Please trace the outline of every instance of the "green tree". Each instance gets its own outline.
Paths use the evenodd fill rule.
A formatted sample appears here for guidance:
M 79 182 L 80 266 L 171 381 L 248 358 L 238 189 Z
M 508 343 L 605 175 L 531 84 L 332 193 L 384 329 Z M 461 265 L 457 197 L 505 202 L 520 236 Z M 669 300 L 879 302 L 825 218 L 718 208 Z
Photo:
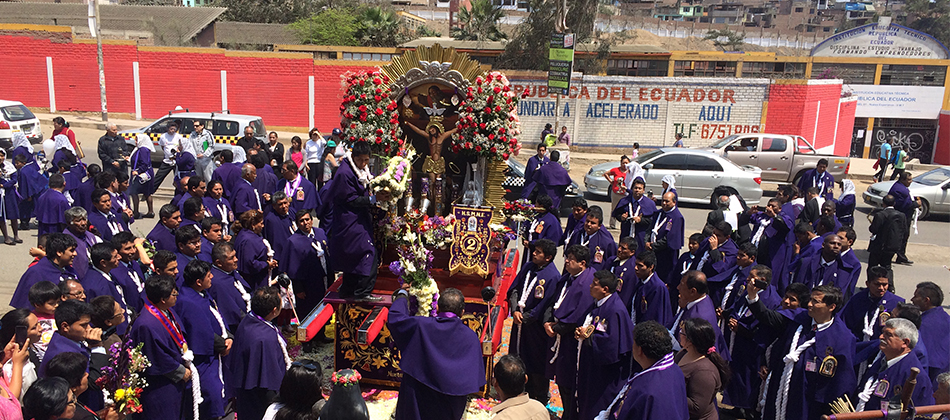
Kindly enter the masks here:
M 715 30 L 708 31 L 704 39 L 713 41 L 714 45 L 720 48 L 724 51 L 736 51 L 744 45 L 744 35 L 727 29 Z
M 451 28 L 451 36 L 458 40 L 485 41 L 497 41 L 508 38 L 498 27 L 498 22 L 504 15 L 503 9 L 499 6 L 493 5 L 491 0 L 472 0 L 470 8 L 460 8 L 458 16 L 458 27 Z
M 223 15 L 223 19 L 231 21 L 262 23 L 278 23 L 287 24 L 307 17 L 314 9 L 310 0 L 215 0 L 211 5 L 228 8 Z
M 908 0 L 903 11 L 907 14 L 907 20 L 910 21 L 909 27 L 931 35 L 945 45 L 950 45 L 950 0 Z
M 356 38 L 362 46 L 377 47 L 394 47 L 410 39 L 410 31 L 405 27 L 401 18 L 392 11 L 385 10 L 378 6 L 361 8 L 357 17 L 357 22 L 358 28 L 356 32 Z
M 357 36 L 359 25 L 355 14 L 351 9 L 337 8 L 323 10 L 308 17 L 293 22 L 290 27 L 297 35 L 301 43 L 305 44 L 351 46 L 360 45 Z
M 427 26 L 419 26 L 415 32 L 415 37 L 442 37 L 442 33 L 432 29 Z
M 512 40 L 506 44 L 505 50 L 496 60 L 495 67 L 507 69 L 525 69 L 546 71 L 548 67 L 548 53 L 551 37 L 556 21 L 556 7 L 554 2 L 542 0 L 529 0 L 530 13 L 518 27 Z

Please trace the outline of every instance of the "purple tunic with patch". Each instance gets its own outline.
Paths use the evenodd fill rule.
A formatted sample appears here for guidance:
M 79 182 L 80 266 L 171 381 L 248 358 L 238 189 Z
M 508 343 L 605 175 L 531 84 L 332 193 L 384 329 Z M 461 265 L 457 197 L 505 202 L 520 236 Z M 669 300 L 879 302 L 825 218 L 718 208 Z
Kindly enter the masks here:
M 624 261 L 619 261 L 616 256 L 609 259 L 604 269 L 611 271 L 620 281 L 618 284 L 616 293 L 620 299 L 625 305 L 629 311 L 631 307 L 631 303 L 633 296 L 636 292 L 641 282 L 636 276 L 635 269 L 636 261 L 636 257 L 631 257 Z
M 393 339 L 400 352 L 400 366 L 404 374 L 395 411 L 395 420 L 456 420 L 462 417 L 467 401 L 467 395 L 478 391 L 486 383 L 483 359 L 478 335 L 467 326 L 453 313 L 440 313 L 435 317 L 411 316 L 408 297 L 398 295 L 392 304 L 387 324 Z
M 521 312 L 523 319 L 522 324 L 514 324 L 511 329 L 510 346 L 509 352 L 522 358 L 528 374 L 535 374 L 542 375 L 546 373 L 547 361 L 545 357 L 554 340 L 546 335 L 542 325 L 544 312 L 552 299 L 555 299 L 555 291 L 561 276 L 554 264 L 550 263 L 540 268 L 531 261 L 524 266 L 510 286 L 507 297 L 512 315 L 516 312 Z M 543 289 L 543 293 L 538 297 L 539 286 Z M 518 304 L 523 302 L 523 308 Z
M 777 291 L 780 295 L 784 295 L 785 289 L 790 281 L 789 276 L 790 269 L 789 265 L 794 248 L 795 237 L 792 231 L 794 224 L 794 218 L 792 213 L 787 211 L 783 205 L 782 211 L 776 216 L 765 230 L 764 235 L 767 241 L 767 259 L 763 262 L 771 267 L 773 274 L 773 282 L 776 286 Z
M 309 313 L 323 298 L 329 285 L 333 283 L 332 272 L 323 265 L 330 265 L 333 255 L 329 252 L 326 236 L 321 228 L 313 228 L 311 232 L 313 238 L 298 231 L 287 239 L 287 245 L 278 259 L 280 271 L 286 273 L 292 280 L 295 293 L 306 293 L 306 298 L 297 300 L 297 313 Z M 324 254 L 323 260 L 317 254 L 317 243 Z
M 166 375 L 171 374 L 184 365 L 181 348 L 168 330 L 156 316 L 146 309 L 140 315 L 133 324 L 129 333 L 129 337 L 134 345 L 139 343 L 143 344 L 142 351 L 151 364 L 144 372 L 144 377 L 148 384 L 142 393 L 141 398 L 143 410 L 139 418 L 150 420 L 164 420 L 181 418 L 183 413 L 183 401 L 186 385 L 185 381 L 172 382 Z M 174 311 L 170 310 L 166 315 L 180 328 L 179 318 Z M 191 407 L 187 407 L 186 410 L 190 411 Z
M 680 308 L 681 314 L 678 312 L 671 323 L 666 325 L 671 332 L 673 337 L 679 337 L 679 332 L 683 321 L 696 318 L 704 319 L 712 325 L 716 336 L 716 347 L 721 356 L 729 362 L 730 358 L 728 347 L 723 337 L 722 329 L 720 329 L 716 311 L 716 306 L 710 297 L 706 295 L 691 306 L 687 305 L 687 308 Z
M 10 302 L 10 306 L 19 309 L 33 309 L 28 298 L 28 293 L 30 288 L 41 281 L 50 281 L 57 284 L 64 279 L 69 278 L 78 279 L 78 276 L 72 267 L 60 268 L 48 258 L 41 258 L 38 263 L 33 266 L 28 268 L 20 278 Z
M 873 299 L 867 289 L 862 289 L 851 297 L 840 312 L 839 316 L 858 341 L 865 341 L 879 337 L 883 327 L 881 321 L 880 315 L 893 309 L 900 303 L 905 302 L 904 298 L 898 296 L 890 292 L 886 292 L 880 299 Z M 866 327 L 870 327 L 870 334 L 865 333 Z
M 217 200 L 210 197 L 203 197 L 203 203 L 207 213 L 211 216 L 220 219 L 225 224 L 224 231 L 229 232 L 231 223 L 235 222 L 233 213 L 229 202 L 223 198 Z
M 694 259 L 690 269 L 702 271 L 708 279 L 728 270 L 736 264 L 738 248 L 732 239 L 728 239 L 723 243 L 720 244 L 716 250 L 712 250 L 709 243 L 709 238 L 705 238 L 696 253 L 698 258 Z
M 532 174 L 533 181 L 537 184 L 539 191 L 537 196 L 548 195 L 553 201 L 553 209 L 560 210 L 560 203 L 568 186 L 572 185 L 572 180 L 566 169 L 558 162 L 549 162 L 543 165 Z
M 318 208 L 321 203 L 315 187 L 309 180 L 298 174 L 300 180 L 299 185 L 288 194 L 290 201 L 290 214 L 294 214 L 301 210 L 314 210 Z M 288 180 L 281 178 L 276 185 L 276 191 L 282 191 L 286 193 Z
M 550 212 L 544 212 L 543 214 L 537 215 L 530 225 L 526 226 L 526 238 L 528 241 L 528 247 L 525 249 L 522 266 L 531 260 L 531 256 L 534 250 L 534 244 L 541 239 L 547 239 L 556 243 L 563 234 L 558 217 Z
M 735 265 L 715 276 L 707 278 L 708 294 L 717 308 L 725 309 L 731 308 L 736 298 L 744 288 L 751 270 L 754 265 L 750 265 L 744 268 Z
M 121 232 L 129 230 L 128 226 L 122 218 L 118 216 L 112 210 L 105 214 L 100 213 L 98 210 L 94 209 L 88 213 L 88 219 L 89 225 L 95 227 L 104 241 L 110 241 L 115 234 Z
M 723 394 L 723 401 L 736 407 L 745 408 L 755 408 L 757 404 L 761 385 L 761 379 L 758 371 L 767 348 L 774 339 L 774 335 L 768 331 L 760 331 L 760 325 L 758 321 L 749 309 L 744 288 L 739 292 L 737 286 L 736 297 L 728 307 L 729 318 L 735 318 L 738 324 L 735 332 L 727 324 L 728 319 L 722 323 L 724 336 L 732 359 L 729 363 L 732 374 L 730 381 Z M 768 289 L 759 292 L 758 297 L 768 309 L 777 310 L 781 304 L 781 299 L 777 294 L 774 285 L 770 285 Z
M 654 225 L 650 228 L 656 232 L 655 237 L 652 241 L 648 237 L 647 242 L 652 242 L 657 261 L 655 271 L 658 277 L 665 280 L 669 279 L 670 274 L 673 270 L 679 255 L 680 250 L 684 244 L 684 218 L 677 207 L 668 212 L 658 211 L 654 216 Z M 677 275 L 677 284 L 679 279 Z M 652 234 L 652 231 L 647 234 Z
M 350 166 L 348 158 L 343 158 L 331 184 L 329 195 L 332 199 L 333 217 L 332 233 L 329 239 L 329 245 L 336 253 L 336 260 L 335 269 L 347 274 L 353 274 L 365 276 L 370 275 L 375 259 L 375 249 L 372 239 L 372 216 L 368 207 L 357 207 L 350 203 L 356 199 L 367 195 L 367 190 L 360 182 Z
M 235 163 L 224 163 L 213 171 L 212 178 L 211 179 L 221 181 L 224 188 L 224 197 L 230 197 L 233 193 L 236 183 L 241 180 L 241 171 L 242 163 Z
M 552 314 L 553 318 L 549 322 L 556 322 L 563 325 L 565 330 L 558 333 L 560 337 L 560 343 L 556 345 L 556 359 L 553 351 L 548 351 L 547 360 L 554 360 L 552 368 L 554 377 L 558 384 L 572 390 L 576 389 L 577 383 L 577 341 L 574 337 L 574 329 L 582 323 L 586 315 L 592 308 L 595 302 L 590 294 L 590 287 L 594 278 L 594 272 L 593 268 L 588 268 L 575 278 L 569 274 L 565 274 L 558 283 L 558 287 L 555 293 L 555 301 Z
M 900 361 L 893 362 L 882 371 L 885 360 L 882 356 L 872 364 L 863 378 L 858 383 L 860 387 L 856 390 L 859 394 L 870 386 L 871 390 L 883 388 L 878 386 L 882 380 L 890 384 L 884 386 L 883 396 L 877 395 L 872 391 L 864 407 L 864 411 L 873 411 L 886 410 L 888 401 L 898 395 L 899 389 L 905 384 L 911 373 L 911 368 L 916 368 L 920 371 L 924 372 L 924 367 L 911 351 L 905 355 Z M 933 384 L 927 375 L 917 375 L 916 384 L 911 397 L 914 406 L 918 407 L 934 405 L 935 401 L 933 396 L 934 390 Z M 856 405 L 859 400 L 855 399 Z
M 268 277 L 269 270 L 268 261 L 269 259 L 267 247 L 264 245 L 263 238 L 249 229 L 242 229 L 234 239 L 234 248 L 236 252 L 238 260 L 238 269 L 250 285 L 255 289 L 265 285 L 270 280 Z
M 216 266 L 213 266 L 211 271 L 213 274 L 211 287 L 207 290 L 216 303 L 220 314 L 229 330 L 230 331 L 235 331 L 237 326 L 245 316 L 249 309 L 249 304 L 250 294 L 253 290 L 243 278 L 236 270 L 230 273 L 226 273 Z M 248 295 L 246 301 L 241 289 L 235 284 L 239 284 Z
M 128 306 L 124 296 L 124 291 L 120 291 L 118 286 L 110 274 L 108 277 L 94 267 L 90 267 L 86 275 L 81 280 L 86 296 L 86 301 L 92 301 L 95 297 L 102 296 L 111 296 L 125 310 Z M 128 327 L 127 319 L 117 326 L 116 332 L 120 335 L 124 335 Z
M 850 287 L 851 273 L 841 262 L 839 257 L 831 261 L 829 265 L 825 265 L 821 252 L 804 259 L 800 267 L 796 272 L 795 282 L 806 284 L 812 289 L 820 285 L 833 285 L 839 288 L 842 292 L 846 301 L 850 296 Z
M 66 223 L 65 220 L 64 212 L 70 208 L 68 200 L 63 193 L 53 189 L 48 189 L 40 195 L 36 202 L 34 213 L 39 224 L 38 232 L 38 236 L 49 233 L 60 232 Z
M 629 218 L 621 223 L 621 230 L 620 237 L 621 239 L 632 234 L 637 239 L 637 246 L 636 255 L 644 251 L 647 234 L 653 226 L 653 216 L 658 210 L 655 202 L 647 196 L 642 195 L 639 200 L 634 199 L 633 194 L 631 193 L 619 200 L 617 207 L 612 212 L 613 217 L 619 219 L 625 212 Z M 632 219 L 635 215 L 641 217 L 640 223 L 634 223 Z
M 146 239 L 152 242 L 156 250 L 166 250 L 172 252 L 177 252 L 177 246 L 175 240 L 174 231 L 168 228 L 159 221 L 146 237 Z
M 231 208 L 234 210 L 236 217 L 249 210 L 262 210 L 262 202 L 259 193 L 250 182 L 244 179 L 241 179 L 236 182 L 230 198 Z
M 118 266 L 110 272 L 115 280 L 116 285 L 122 289 L 127 305 L 136 312 L 141 312 L 143 305 L 143 301 L 142 294 L 144 290 L 144 285 L 145 277 L 140 264 L 137 260 L 127 263 L 120 261 Z
M 84 354 L 87 358 L 91 357 L 89 348 L 82 344 L 71 340 L 60 334 L 60 331 L 54 331 L 51 337 L 46 351 L 44 355 L 42 363 L 37 367 L 37 373 L 41 378 L 46 376 L 46 370 L 49 363 L 55 356 L 62 353 L 73 352 Z
M 272 170 L 268 171 L 266 170 L 270 168 L 269 164 L 262 169 L 258 169 L 257 176 L 252 184 L 259 194 L 258 198 L 261 204 L 261 209 L 265 212 L 270 212 L 272 208 L 270 201 L 264 199 L 264 194 L 272 194 L 276 191 L 278 179 Z
M 632 309 L 631 310 L 632 315 L 631 320 L 636 323 L 652 320 L 657 322 L 662 325 L 666 325 L 672 322 L 672 312 L 668 288 L 663 281 L 660 280 L 655 272 L 644 282 L 637 279 L 640 283 L 637 288 L 631 300 Z
M 580 419 L 591 419 L 608 406 L 622 386 L 626 378 L 623 374 L 629 362 L 633 344 L 633 325 L 624 305 L 616 295 L 611 295 L 599 306 L 595 305 L 587 317 L 591 318 L 590 325 L 594 326 L 593 334 L 581 342 L 577 384 L 577 403 Z
M 587 235 L 586 230 L 583 228 L 576 230 L 568 242 L 568 247 L 575 244 L 585 246 L 589 249 L 591 254 L 588 266 L 597 270 L 605 269 L 608 258 L 616 256 L 617 246 L 612 235 L 603 224 L 593 235 Z
M 206 291 L 200 293 L 189 287 L 182 287 L 176 308 L 181 320 L 181 325 L 186 339 L 195 356 L 194 362 L 199 372 L 200 388 L 204 402 L 200 405 L 203 413 L 207 410 L 207 414 L 211 417 L 220 417 L 224 415 L 225 402 L 222 393 L 224 386 L 219 375 L 220 358 L 214 351 L 215 335 L 224 337 L 225 333 L 211 309 L 215 304 Z

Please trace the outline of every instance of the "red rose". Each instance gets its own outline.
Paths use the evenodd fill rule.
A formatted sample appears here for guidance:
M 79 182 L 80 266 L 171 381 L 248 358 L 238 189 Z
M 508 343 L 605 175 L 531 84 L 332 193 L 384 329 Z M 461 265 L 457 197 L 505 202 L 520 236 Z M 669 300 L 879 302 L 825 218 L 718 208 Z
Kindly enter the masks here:
M 355 123 L 351 123 L 353 124 L 350 124 L 350 128 L 352 129 L 356 129 L 356 127 L 357 127 Z
M 501 106 L 496 106 L 495 108 L 495 112 L 501 112 L 502 109 Z
M 381 135 L 383 134 L 383 130 L 379 128 L 376 129 L 376 133 L 377 135 Z
M 493 88 L 494 93 L 496 94 L 500 93 L 502 89 L 499 87 L 497 86 Z
M 505 92 L 509 92 L 510 91 L 510 87 L 508 85 L 504 85 L 506 86 L 503 86 L 502 90 Z
M 476 83 L 477 85 L 481 85 L 483 82 L 483 80 L 481 76 L 480 76 L 476 78 Z
M 382 116 L 384 113 L 383 109 L 379 108 L 378 107 L 375 111 L 376 114 Z
M 374 99 L 376 102 L 380 102 L 382 98 L 378 95 L 374 95 Z
M 467 102 L 464 101 L 460 102 L 459 107 L 465 107 L 466 103 Z
M 487 136 L 489 140 L 493 140 L 495 139 L 495 135 L 494 134 L 490 134 Z
M 494 154 L 495 153 L 497 153 L 497 151 L 496 147 L 491 147 L 490 150 L 490 152 Z
M 364 80 L 359 80 L 359 84 L 361 87 L 365 85 L 365 84 Z
M 356 137 L 354 136 L 350 136 L 350 141 L 356 141 Z
M 453 145 L 452 148 L 453 152 L 458 153 L 460 151 L 460 147 L 457 145 Z
M 480 123 L 479 126 L 480 129 L 484 130 L 486 128 L 486 124 L 484 123 Z
M 366 95 L 365 94 L 361 94 L 360 97 L 361 100 L 365 100 L 366 99 Z
M 511 104 L 512 102 L 511 98 L 506 98 L 506 104 Z
M 473 145 L 472 144 L 471 142 L 466 142 L 465 147 L 467 149 L 471 149 Z
M 483 92 L 482 88 L 480 87 L 479 88 L 478 86 L 477 93 L 482 94 Z
M 366 122 L 367 120 L 367 118 L 365 114 L 363 115 L 361 115 L 359 119 L 360 119 L 361 122 Z
M 501 134 L 505 134 L 506 130 L 504 127 L 500 127 L 498 131 L 500 135 Z
M 475 151 L 477 152 L 481 152 L 482 148 L 481 146 L 475 146 Z
M 507 159 L 506 160 L 509 158 L 509 153 L 506 152 L 502 154 L 503 159 Z
M 496 80 L 500 82 L 503 80 L 503 76 L 499 73 L 498 75 L 497 73 Z
M 380 85 L 382 82 L 383 81 L 379 78 L 375 78 L 374 77 L 373 82 L 376 85 Z
M 367 111 L 367 107 L 364 105 L 360 105 L 358 109 L 362 112 L 366 112 Z
M 398 143 L 401 147 L 404 143 L 404 140 L 400 139 L 399 138 Z
M 382 142 L 382 138 L 378 136 L 374 139 L 376 140 L 376 144 L 381 144 Z
M 345 106 L 341 104 L 340 107 L 339 106 L 341 112 L 344 112 L 346 108 Z
M 484 108 L 484 112 L 487 113 L 491 113 L 492 111 L 493 110 L 489 107 L 485 107 L 487 108 Z
M 471 107 L 467 107 L 466 110 L 466 112 L 470 112 L 469 113 L 473 112 L 473 108 Z
M 378 95 L 382 93 L 382 89 L 378 88 L 376 90 L 375 88 L 375 93 Z

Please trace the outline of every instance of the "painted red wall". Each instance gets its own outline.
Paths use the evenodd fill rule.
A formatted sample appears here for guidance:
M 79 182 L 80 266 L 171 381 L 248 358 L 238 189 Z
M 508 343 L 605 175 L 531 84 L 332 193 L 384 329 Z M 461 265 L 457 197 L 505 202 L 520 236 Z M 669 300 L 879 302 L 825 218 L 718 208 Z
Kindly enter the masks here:
M 935 146 L 933 162 L 937 164 L 950 165 L 950 111 L 942 111 L 939 116 L 938 123 L 938 127 L 937 142 Z
M 766 132 L 802 136 L 808 140 L 817 148 L 832 148 L 834 154 L 845 156 L 849 155 L 850 133 L 854 120 L 854 105 L 843 107 L 843 113 L 839 115 L 841 84 L 828 84 L 813 81 L 812 84 L 774 84 L 770 87 L 768 107 L 766 113 Z M 839 134 L 836 143 L 835 130 L 837 124 Z M 847 136 L 840 135 L 846 130 Z
M 837 133 L 834 149 L 834 154 L 838 156 L 849 156 L 854 124 L 857 101 L 840 101 L 839 110 Z

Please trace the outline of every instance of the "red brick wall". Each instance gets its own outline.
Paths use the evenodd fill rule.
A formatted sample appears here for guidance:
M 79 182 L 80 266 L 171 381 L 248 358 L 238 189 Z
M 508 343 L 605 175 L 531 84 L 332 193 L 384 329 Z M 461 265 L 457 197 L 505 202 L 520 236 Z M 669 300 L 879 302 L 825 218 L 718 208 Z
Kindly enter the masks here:
M 935 164 L 950 165 L 950 111 L 943 111 L 939 114 L 937 141 L 934 152 L 933 161 Z
M 780 134 L 802 134 L 804 105 L 807 98 L 807 86 L 801 85 L 782 85 L 774 84 L 770 86 L 769 97 L 769 102 L 766 114 L 765 132 Z M 809 132 L 807 138 L 812 137 Z
M 764 132 L 793 135 L 800 135 L 807 139 L 817 148 L 829 148 L 826 152 L 847 156 L 850 143 L 850 133 L 854 118 L 854 105 L 849 105 L 850 113 L 844 112 L 839 116 L 838 111 L 840 99 L 841 84 L 772 84 L 769 93 L 769 102 L 766 114 L 766 125 Z M 835 133 L 836 122 L 839 133 L 836 144 Z M 847 127 L 847 136 L 840 135 Z
M 839 107 L 840 107 L 838 119 L 837 134 L 834 149 L 834 154 L 838 156 L 849 156 L 854 126 L 855 114 L 857 102 L 855 99 L 854 101 L 841 101 Z

